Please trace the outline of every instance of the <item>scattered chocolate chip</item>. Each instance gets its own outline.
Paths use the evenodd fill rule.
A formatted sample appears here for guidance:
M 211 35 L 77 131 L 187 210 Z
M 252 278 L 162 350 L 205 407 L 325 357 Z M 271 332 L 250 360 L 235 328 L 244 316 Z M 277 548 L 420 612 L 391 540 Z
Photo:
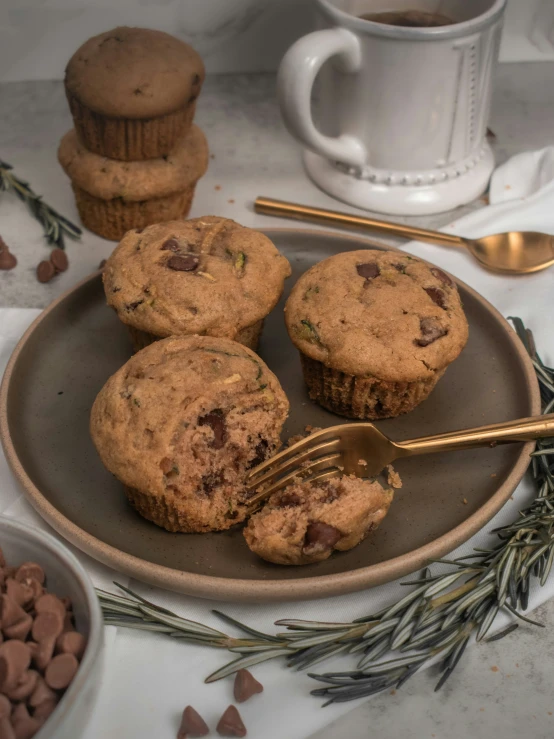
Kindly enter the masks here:
M 442 308 L 446 310 L 445 294 L 440 288 L 432 287 L 423 288 L 435 304 Z
M 4 245 L 0 250 L 0 270 L 8 271 L 14 268 L 17 264 L 17 260 L 15 256 L 9 251 L 8 247 Z
M 236 701 L 240 703 L 244 702 L 250 698 L 255 694 L 263 692 L 263 685 L 255 679 L 253 675 L 246 669 L 241 669 L 235 674 L 234 689 L 234 697 Z
M 201 737 L 206 736 L 209 732 L 209 728 L 203 719 L 192 706 L 187 706 L 184 710 L 182 716 L 181 724 L 177 735 L 177 739 L 186 739 L 189 737 Z
M 15 579 L 20 582 L 24 582 L 28 579 L 33 579 L 42 585 L 44 585 L 45 579 L 45 574 L 43 568 L 35 562 L 25 562 L 17 568 L 14 574 Z
M 213 438 L 210 445 L 215 449 L 221 449 L 225 444 L 227 440 L 227 433 L 225 420 L 223 412 L 221 409 L 216 409 L 198 418 L 198 425 L 203 426 L 207 425 L 213 430 Z
M 169 474 L 173 470 L 174 464 L 173 460 L 167 457 L 165 457 L 160 461 L 159 466 L 164 475 Z
M 304 551 L 311 551 L 318 550 L 320 551 L 332 549 L 342 536 L 341 532 L 335 527 L 320 521 L 309 523 L 306 533 L 304 543 Z
M 406 265 L 404 264 L 398 263 L 396 263 L 392 265 L 398 272 L 404 273 Z
M 438 268 L 431 268 L 431 273 L 444 284 L 449 286 L 453 286 L 454 284 L 453 280 L 444 272 Z
M 427 346 L 448 333 L 447 329 L 443 327 L 437 319 L 430 317 L 420 319 L 420 326 L 422 337 L 415 340 L 416 345 L 423 347 Z
M 125 308 L 127 310 L 132 311 L 136 310 L 136 308 L 145 302 L 143 298 L 133 302 L 126 305 Z M 115 288 L 114 291 L 115 293 Z
M 57 273 L 58 272 L 63 272 L 67 270 L 69 264 L 67 255 L 65 251 L 60 248 L 56 248 L 51 252 L 50 259 Z
M 71 682 L 77 671 L 79 664 L 77 659 L 74 654 L 68 653 L 64 653 L 58 655 L 53 658 L 46 668 L 44 676 L 46 684 L 51 688 L 57 690 L 65 689 Z
M 185 255 L 187 256 L 173 255 L 167 262 L 167 267 L 175 271 L 180 271 L 191 272 L 196 270 L 199 264 L 199 258 L 193 255 Z
M 47 283 L 54 277 L 56 272 L 53 264 L 49 261 L 44 260 L 39 263 L 36 272 L 37 278 L 40 283 Z
M 218 723 L 216 729 L 221 736 L 228 736 L 245 737 L 247 733 L 246 728 L 236 707 L 231 705 L 225 710 Z
M 177 239 L 173 238 L 168 238 L 162 245 L 161 250 L 168 250 L 177 253 L 180 251 L 180 245 Z
M 366 280 L 373 279 L 380 275 L 380 269 L 376 262 L 372 262 L 370 263 L 365 263 L 357 265 L 357 272 L 360 276 L 365 278 Z

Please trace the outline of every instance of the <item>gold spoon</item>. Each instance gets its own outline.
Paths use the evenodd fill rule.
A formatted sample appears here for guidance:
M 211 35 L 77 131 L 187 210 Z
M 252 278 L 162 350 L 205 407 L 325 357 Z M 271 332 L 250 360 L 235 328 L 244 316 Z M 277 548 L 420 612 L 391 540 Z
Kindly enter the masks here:
M 515 231 L 487 236 L 477 239 L 470 239 L 455 235 L 399 224 L 382 221 L 366 217 L 275 200 L 264 197 L 257 197 L 254 207 L 257 213 L 297 219 L 366 230 L 376 230 L 389 234 L 441 245 L 454 246 L 467 248 L 482 266 L 496 272 L 512 274 L 525 274 L 539 271 L 554 265 L 554 236 L 536 232 L 521 232 Z

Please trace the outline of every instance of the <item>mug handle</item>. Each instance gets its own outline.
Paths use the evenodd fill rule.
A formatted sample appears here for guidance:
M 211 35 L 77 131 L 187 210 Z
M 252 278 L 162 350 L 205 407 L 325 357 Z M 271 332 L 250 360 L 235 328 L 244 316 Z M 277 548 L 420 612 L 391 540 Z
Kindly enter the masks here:
M 367 150 L 358 138 L 348 134 L 342 134 L 337 137 L 329 137 L 319 132 L 313 122 L 311 111 L 311 93 L 316 76 L 323 64 L 333 56 L 338 56 L 338 62 L 344 71 L 352 73 L 360 69 L 361 63 L 361 52 L 359 40 L 354 34 L 342 27 L 312 32 L 295 42 L 286 53 L 279 67 L 277 84 L 279 101 L 284 121 L 291 134 L 310 149 L 328 159 L 354 166 L 363 166 L 366 162 Z

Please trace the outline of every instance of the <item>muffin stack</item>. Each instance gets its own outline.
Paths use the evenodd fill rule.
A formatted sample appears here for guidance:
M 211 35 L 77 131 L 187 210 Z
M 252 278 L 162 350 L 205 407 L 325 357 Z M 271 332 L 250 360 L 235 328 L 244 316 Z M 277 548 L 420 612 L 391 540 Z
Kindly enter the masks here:
M 208 157 L 207 142 L 201 130 L 193 124 L 196 103 L 205 75 L 204 66 L 200 57 L 191 47 L 166 33 L 145 29 L 121 27 L 91 38 L 76 51 L 66 67 L 65 88 L 75 127 L 62 138 L 58 153 L 60 163 L 70 178 L 81 220 L 86 227 L 107 239 L 118 240 L 130 229 L 141 229 L 153 223 L 186 217 L 189 211 L 197 182 L 207 169 Z

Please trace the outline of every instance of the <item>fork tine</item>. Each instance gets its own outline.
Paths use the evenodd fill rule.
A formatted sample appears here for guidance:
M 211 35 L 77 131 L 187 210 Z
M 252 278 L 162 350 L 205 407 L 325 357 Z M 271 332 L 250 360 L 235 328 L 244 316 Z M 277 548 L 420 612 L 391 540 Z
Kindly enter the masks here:
M 247 478 L 247 482 L 265 472 L 276 464 L 281 464 L 294 457 L 304 450 L 313 447 L 317 444 L 341 438 L 340 437 L 340 426 L 335 426 L 314 433 L 275 455 L 263 462 L 252 470 L 250 472 Z
M 287 459 L 282 464 L 272 465 L 270 469 L 266 472 L 261 477 L 255 476 L 255 480 L 249 477 L 247 487 L 250 491 L 258 488 L 265 483 L 270 481 L 294 468 L 297 473 L 304 463 L 315 458 L 315 460 L 324 453 L 328 454 L 340 451 L 340 439 L 337 438 L 305 449 L 301 453 Z M 275 461 L 276 457 L 273 457 L 271 461 Z
M 341 455 L 336 453 L 314 460 L 313 464 L 300 469 L 296 466 L 286 475 L 274 480 L 273 484 L 253 496 L 248 500 L 248 504 L 253 506 L 264 500 L 296 479 L 300 482 L 313 479 L 312 473 L 323 472 L 327 472 L 331 469 L 337 470 L 340 475 L 340 471 L 336 465 L 341 460 Z
M 312 477 L 306 478 L 305 482 L 322 482 L 328 479 L 331 479 L 343 475 L 343 471 L 336 467 L 329 470 L 325 470 L 316 474 Z

